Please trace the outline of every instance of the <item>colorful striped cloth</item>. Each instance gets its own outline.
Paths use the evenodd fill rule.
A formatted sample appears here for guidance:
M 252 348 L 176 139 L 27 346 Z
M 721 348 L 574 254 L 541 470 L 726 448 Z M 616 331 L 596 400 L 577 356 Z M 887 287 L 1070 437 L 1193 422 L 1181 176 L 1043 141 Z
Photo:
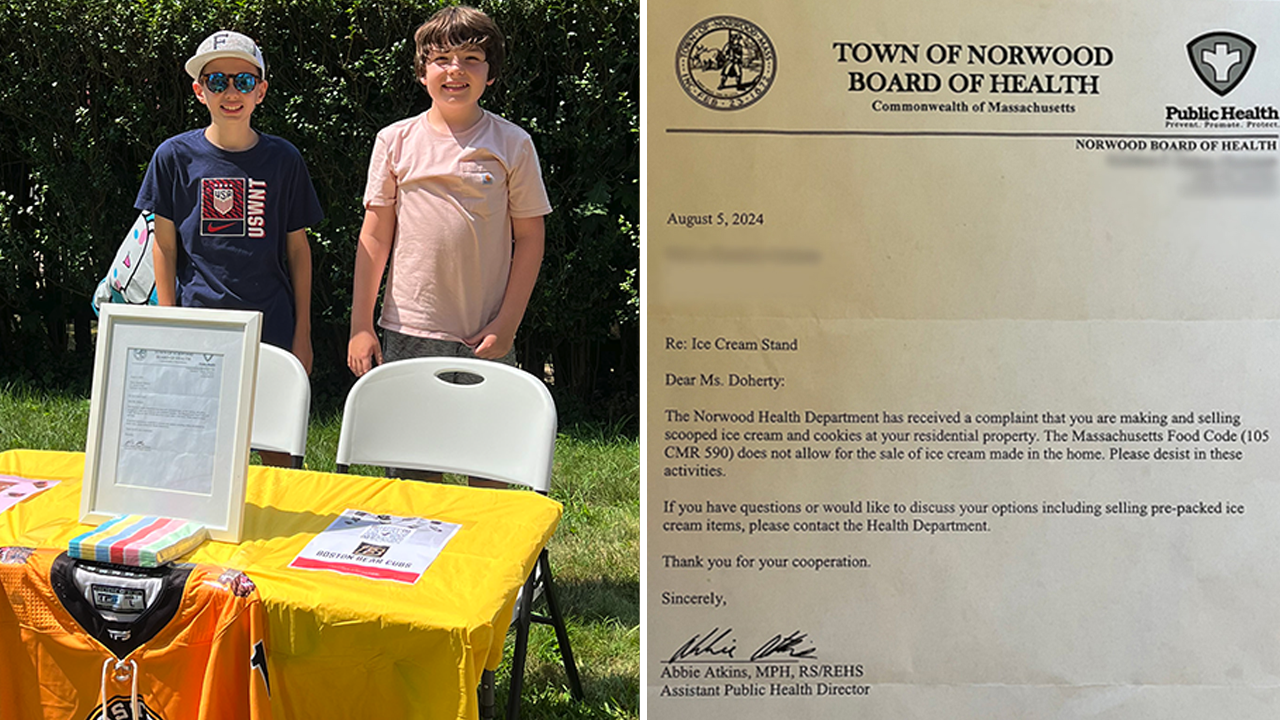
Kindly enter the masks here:
M 194 522 L 153 516 L 129 515 L 114 518 L 92 530 L 74 538 L 69 542 L 68 553 L 71 558 L 144 567 L 156 567 L 187 553 L 208 539 L 207 528 Z

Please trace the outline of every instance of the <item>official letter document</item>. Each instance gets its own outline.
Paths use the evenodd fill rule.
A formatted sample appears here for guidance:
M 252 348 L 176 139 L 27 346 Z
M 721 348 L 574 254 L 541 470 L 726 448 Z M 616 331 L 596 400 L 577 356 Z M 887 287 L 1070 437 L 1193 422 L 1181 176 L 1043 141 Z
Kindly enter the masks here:
M 223 356 L 219 354 L 129 347 L 127 358 L 116 484 L 169 489 L 207 495 L 212 491 L 217 438 L 218 408 L 223 379 Z
M 1280 713 L 1280 223 L 1276 178 L 1280 124 L 1280 2 L 1012 2 L 650 0 L 647 9 L 647 150 L 646 705 L 648 718 L 1276 718 Z

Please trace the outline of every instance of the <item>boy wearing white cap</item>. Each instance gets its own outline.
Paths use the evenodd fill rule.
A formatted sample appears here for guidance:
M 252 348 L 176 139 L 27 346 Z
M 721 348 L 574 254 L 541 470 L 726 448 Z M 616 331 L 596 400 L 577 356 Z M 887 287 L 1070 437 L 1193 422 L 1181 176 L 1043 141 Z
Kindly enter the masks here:
M 254 41 L 238 32 L 220 31 L 208 36 L 185 64 L 195 96 L 210 112 L 210 125 L 171 137 L 156 149 L 135 202 L 136 208 L 155 212 L 154 263 L 158 304 L 256 310 L 263 313 L 262 341 L 290 350 L 310 372 L 312 361 L 310 330 L 311 256 L 305 230 L 324 218 L 305 163 L 297 149 L 286 140 L 254 131 L 249 120 L 267 93 L 266 62 Z

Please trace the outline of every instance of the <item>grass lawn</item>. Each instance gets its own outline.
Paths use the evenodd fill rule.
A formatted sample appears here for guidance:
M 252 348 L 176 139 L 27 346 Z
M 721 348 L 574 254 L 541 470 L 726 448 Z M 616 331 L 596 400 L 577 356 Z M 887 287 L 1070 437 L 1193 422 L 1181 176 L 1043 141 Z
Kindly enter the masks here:
M 552 629 L 535 624 L 531 631 L 521 717 L 530 719 L 591 718 L 639 718 L 639 442 L 606 428 L 563 428 L 558 440 L 551 496 L 564 505 L 564 516 L 549 549 L 562 608 L 566 615 L 572 647 L 587 696 L 585 704 L 570 699 Z M 89 401 L 83 397 L 31 393 L 17 386 L 0 387 L 0 451 L 15 448 L 84 451 Z M 331 472 L 339 434 L 340 416 L 313 417 L 308 436 L 306 468 Z M 508 662 L 498 672 L 497 705 L 500 716 L 506 703 Z M 507 644 L 508 659 L 515 640 L 511 636 Z

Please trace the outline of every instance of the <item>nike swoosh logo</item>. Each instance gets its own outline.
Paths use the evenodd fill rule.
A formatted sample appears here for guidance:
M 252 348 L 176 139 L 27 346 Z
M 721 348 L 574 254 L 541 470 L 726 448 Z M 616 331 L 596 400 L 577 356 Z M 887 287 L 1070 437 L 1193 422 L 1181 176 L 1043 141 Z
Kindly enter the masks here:
M 217 232 L 231 227 L 237 223 L 232 222 L 220 225 L 209 225 L 206 230 L 208 232 Z

